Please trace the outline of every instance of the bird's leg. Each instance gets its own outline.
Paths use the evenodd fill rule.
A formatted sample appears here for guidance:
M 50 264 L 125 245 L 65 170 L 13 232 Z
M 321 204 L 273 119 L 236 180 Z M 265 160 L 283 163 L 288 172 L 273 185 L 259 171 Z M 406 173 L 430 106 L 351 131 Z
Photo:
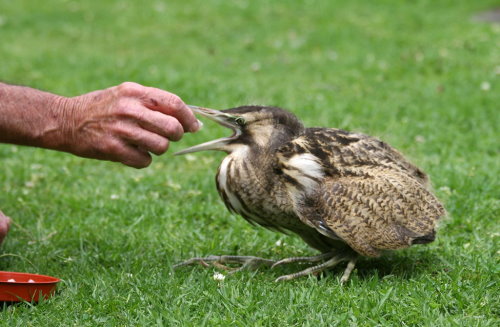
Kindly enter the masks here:
M 244 269 L 255 269 L 261 266 L 272 266 L 275 262 L 274 260 L 266 259 L 258 257 L 252 256 L 241 256 L 225 255 L 219 256 L 211 255 L 207 257 L 195 257 L 180 263 L 173 266 L 174 269 L 183 266 L 192 265 L 197 263 L 207 267 L 211 264 L 214 266 L 222 269 L 231 271 L 231 273 L 243 270 Z M 232 268 L 225 265 L 226 264 L 241 264 L 242 266 L 238 268 Z
M 347 255 L 342 253 L 335 255 L 331 257 L 331 253 L 329 253 L 331 258 L 328 260 L 323 263 L 306 269 L 293 274 L 281 276 L 275 280 L 276 282 L 281 281 L 285 281 L 308 275 L 318 273 L 323 271 L 334 266 L 343 261 L 350 261 L 341 279 L 341 282 L 346 282 L 355 265 L 355 259 L 351 255 Z M 297 260 L 292 262 L 299 261 Z
M 357 261 L 357 257 L 355 257 L 350 259 L 344 272 L 340 280 L 340 283 L 343 284 L 349 280 L 350 275 L 355 267 L 356 261 Z
M 284 264 L 300 262 L 318 262 L 326 259 L 331 258 L 334 256 L 335 252 L 327 252 L 316 256 L 302 257 L 293 257 L 282 259 L 274 263 L 271 267 L 272 268 L 276 267 L 276 266 Z

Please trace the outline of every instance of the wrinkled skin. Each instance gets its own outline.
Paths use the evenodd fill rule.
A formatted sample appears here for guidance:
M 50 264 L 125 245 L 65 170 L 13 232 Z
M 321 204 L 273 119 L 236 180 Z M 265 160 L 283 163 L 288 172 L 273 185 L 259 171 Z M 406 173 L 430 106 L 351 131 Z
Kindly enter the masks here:
M 170 141 L 179 141 L 185 132 L 193 132 L 199 129 L 198 122 L 192 113 L 178 96 L 162 90 L 128 82 L 115 87 L 93 92 L 80 96 L 63 100 L 62 107 L 65 108 L 69 119 L 62 125 L 60 132 L 66 136 L 65 141 L 59 145 L 62 150 L 84 157 L 115 161 L 137 168 L 147 167 L 151 162 L 151 153 L 160 155 L 166 152 Z
M 144 168 L 152 162 L 150 153 L 160 155 L 167 150 L 170 141 L 178 141 L 185 132 L 196 132 L 199 128 L 199 123 L 191 111 L 178 96 L 162 90 L 126 81 L 120 85 L 74 97 L 65 97 L 22 86 L 17 86 L 0 83 L 0 143 L 9 143 L 32 146 L 67 152 L 83 157 L 120 162 L 136 168 Z

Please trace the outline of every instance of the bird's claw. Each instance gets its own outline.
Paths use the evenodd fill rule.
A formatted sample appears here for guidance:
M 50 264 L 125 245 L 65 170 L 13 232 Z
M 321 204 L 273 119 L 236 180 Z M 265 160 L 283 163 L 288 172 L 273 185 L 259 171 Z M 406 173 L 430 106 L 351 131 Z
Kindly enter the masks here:
M 183 266 L 192 265 L 197 263 L 207 268 L 211 265 L 221 269 L 229 271 L 231 274 L 242 270 L 249 269 L 255 269 L 259 267 L 264 265 L 269 266 L 273 265 L 276 261 L 253 256 L 241 256 L 223 255 L 219 256 L 211 255 L 207 257 L 196 257 L 177 264 L 172 267 L 175 269 Z M 235 268 L 226 266 L 225 264 L 240 264 L 243 266 Z
M 184 261 L 174 265 L 173 268 L 175 269 L 179 267 L 196 264 L 199 264 L 205 267 L 209 267 L 210 265 L 206 262 L 216 262 L 219 258 L 215 256 L 210 255 L 212 256 L 204 257 L 195 257 Z

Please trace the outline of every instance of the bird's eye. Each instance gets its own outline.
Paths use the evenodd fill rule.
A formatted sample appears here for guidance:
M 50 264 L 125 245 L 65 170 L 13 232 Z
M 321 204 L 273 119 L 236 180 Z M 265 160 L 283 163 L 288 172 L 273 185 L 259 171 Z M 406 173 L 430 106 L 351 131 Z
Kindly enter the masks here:
M 246 122 L 245 118 L 241 117 L 236 117 L 235 120 L 236 124 L 238 124 L 239 126 L 243 126 L 247 123 Z

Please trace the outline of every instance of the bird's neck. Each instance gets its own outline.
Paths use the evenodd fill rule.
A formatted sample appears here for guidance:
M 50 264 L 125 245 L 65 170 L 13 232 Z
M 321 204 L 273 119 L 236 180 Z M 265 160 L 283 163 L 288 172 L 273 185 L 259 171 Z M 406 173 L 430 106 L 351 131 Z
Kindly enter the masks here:
M 285 185 L 280 178 L 276 179 L 273 172 L 273 155 L 267 155 L 264 153 L 255 153 L 256 149 L 249 146 L 244 146 L 230 153 L 222 162 L 219 168 L 216 178 L 218 190 L 226 205 L 229 209 L 245 217 L 246 219 L 267 227 L 276 225 L 268 220 L 272 217 L 281 221 L 278 227 L 292 230 L 292 222 L 283 221 L 284 217 L 290 215 L 289 211 L 292 207 Z

